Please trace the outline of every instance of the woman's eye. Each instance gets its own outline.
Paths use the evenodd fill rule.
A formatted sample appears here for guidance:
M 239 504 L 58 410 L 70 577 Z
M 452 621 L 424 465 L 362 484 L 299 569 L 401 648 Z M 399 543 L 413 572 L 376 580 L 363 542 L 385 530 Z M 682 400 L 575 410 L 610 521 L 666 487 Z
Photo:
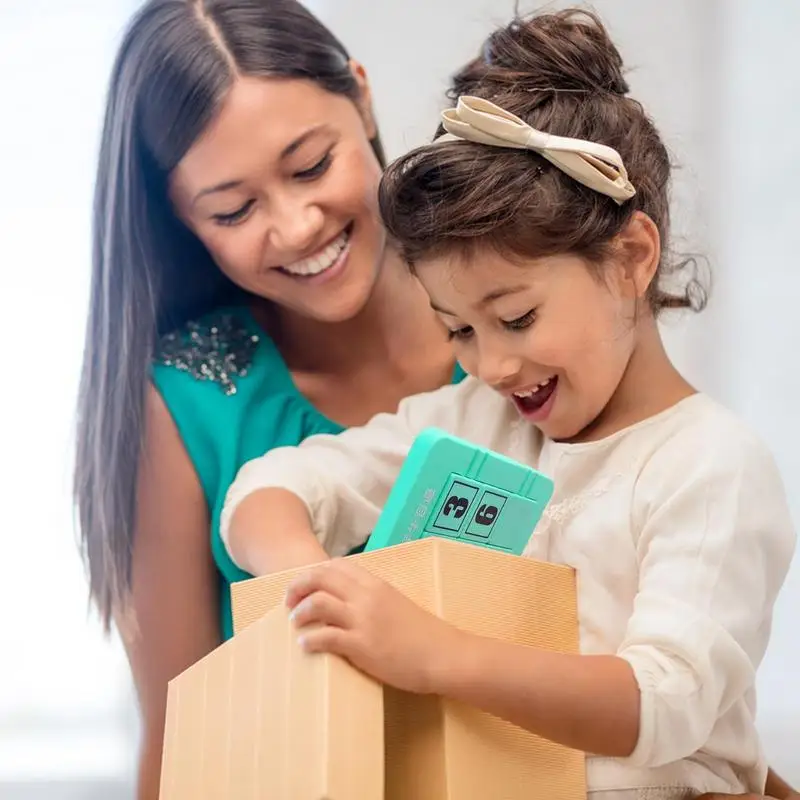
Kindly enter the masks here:
M 232 212 L 223 214 L 215 214 L 213 217 L 216 222 L 221 225 L 228 226 L 234 225 L 244 220 L 252 209 L 255 203 L 255 200 L 250 200 L 238 209 Z
M 450 329 L 448 331 L 448 340 L 465 340 L 471 337 L 474 331 L 472 327 L 465 327 L 454 330 Z
M 329 151 L 313 166 L 305 170 L 295 173 L 295 177 L 301 180 L 310 180 L 320 176 L 326 172 L 330 165 L 332 160 L 331 152 Z
M 536 312 L 534 308 L 523 315 L 515 319 L 508 321 L 504 321 L 503 323 L 506 328 L 512 330 L 522 330 L 532 325 L 536 317 Z

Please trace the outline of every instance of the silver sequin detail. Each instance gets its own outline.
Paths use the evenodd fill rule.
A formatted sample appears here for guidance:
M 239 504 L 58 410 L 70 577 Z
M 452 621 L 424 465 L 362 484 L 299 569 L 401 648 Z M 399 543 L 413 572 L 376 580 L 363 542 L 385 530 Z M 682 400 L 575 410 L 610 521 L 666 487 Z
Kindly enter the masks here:
M 259 342 L 259 336 L 253 333 L 232 314 L 224 314 L 207 323 L 189 322 L 180 330 L 166 335 L 161 339 L 156 362 L 188 373 L 198 380 L 208 380 L 219 384 L 226 395 L 234 395 L 237 389 L 233 378 L 246 377 Z

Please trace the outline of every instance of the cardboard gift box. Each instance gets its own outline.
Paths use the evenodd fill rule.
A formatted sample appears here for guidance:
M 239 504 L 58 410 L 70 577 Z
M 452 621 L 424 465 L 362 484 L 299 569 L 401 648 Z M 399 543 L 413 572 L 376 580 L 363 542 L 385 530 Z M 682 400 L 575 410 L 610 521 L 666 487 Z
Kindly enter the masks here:
M 160 800 L 262 799 L 279 800 L 557 800 L 586 798 L 584 754 L 546 740 L 474 708 L 433 696 L 417 696 L 381 686 L 337 657 L 302 653 L 283 604 L 284 591 L 298 569 L 238 583 L 232 586 L 235 636 L 169 684 Z M 441 538 L 429 538 L 349 557 L 390 583 L 425 609 L 472 633 L 558 652 L 578 653 L 576 578 L 572 569 Z

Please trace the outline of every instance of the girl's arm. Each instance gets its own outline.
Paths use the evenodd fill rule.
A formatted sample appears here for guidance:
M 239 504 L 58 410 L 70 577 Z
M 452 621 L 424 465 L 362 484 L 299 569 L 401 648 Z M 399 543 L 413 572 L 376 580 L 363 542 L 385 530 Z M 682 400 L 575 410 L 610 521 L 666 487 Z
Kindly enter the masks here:
M 340 556 L 367 539 L 413 441 L 413 434 L 400 417 L 382 414 L 362 429 L 351 429 L 340 434 L 311 436 L 298 446 L 277 448 L 243 466 L 229 490 L 222 513 L 220 527 L 221 536 L 231 558 L 238 567 L 256 576 L 324 560 L 329 556 Z
M 770 768 L 767 778 L 765 791 L 767 796 L 780 800 L 800 800 L 800 795 L 785 781 L 775 772 Z
M 229 551 L 241 569 L 255 576 L 264 575 L 320 562 L 328 559 L 327 553 L 315 535 L 311 518 L 307 507 L 297 494 L 282 488 L 265 488 L 247 492 L 238 504 L 227 534 L 227 544 Z
M 461 642 L 433 672 L 430 691 L 482 709 L 548 739 L 582 751 L 610 757 L 623 757 L 632 754 L 638 740 L 640 707 L 639 690 L 633 670 L 625 660 L 615 656 L 588 656 L 559 654 L 485 638 L 463 635 Z
M 703 749 L 723 714 L 742 730 L 742 758 L 758 759 L 758 743 L 744 733 L 752 721 L 744 700 L 753 689 L 756 669 L 765 653 L 773 607 L 795 549 L 795 536 L 784 492 L 774 462 L 762 449 L 732 435 L 705 448 L 691 448 L 677 436 L 652 457 L 637 487 L 638 496 L 630 513 L 637 531 L 638 589 L 624 635 L 614 655 L 559 654 L 471 635 L 422 610 L 391 586 L 345 560 L 324 569 L 310 570 L 293 581 L 286 598 L 306 649 L 338 653 L 380 681 L 408 691 L 434 693 L 476 706 L 554 741 L 600 755 L 627 757 L 632 766 L 655 767 L 681 760 Z
M 697 798 L 697 800 L 723 800 L 737 797 L 741 800 L 800 800 L 800 795 L 796 791 L 770 768 L 767 777 L 765 791 L 765 795 L 742 795 L 720 794 L 716 793 L 710 794 L 704 794 Z
M 781 481 L 772 458 L 763 448 L 740 438 L 700 453 L 686 448 L 683 441 L 665 445 L 648 466 L 653 472 L 640 478 L 639 503 L 632 516 L 642 516 L 638 538 L 639 582 L 633 612 L 617 654 L 606 656 L 566 656 L 465 635 L 454 652 L 442 656 L 444 666 L 435 670 L 434 692 L 471 703 L 553 740 L 593 753 L 629 757 L 632 764 L 653 767 L 686 758 L 703 747 L 720 717 L 734 707 L 753 688 L 755 672 L 765 652 L 774 604 L 794 553 L 795 535 Z
M 508 415 L 515 413 L 509 404 L 488 388 L 469 378 L 460 384 L 404 399 L 396 414 L 379 414 L 363 427 L 352 428 L 337 435 L 311 436 L 298 446 L 277 448 L 243 466 L 229 490 L 220 523 L 221 535 L 231 557 L 238 566 L 255 576 L 313 563 L 329 556 L 342 556 L 367 539 L 376 522 L 417 433 L 433 425 L 478 442 L 498 446 L 497 432 L 509 436 Z

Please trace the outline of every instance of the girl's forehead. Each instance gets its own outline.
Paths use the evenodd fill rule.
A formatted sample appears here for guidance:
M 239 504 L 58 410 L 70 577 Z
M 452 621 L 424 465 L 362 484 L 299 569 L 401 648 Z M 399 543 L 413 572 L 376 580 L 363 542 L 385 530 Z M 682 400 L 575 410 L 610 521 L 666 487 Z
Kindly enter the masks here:
M 468 251 L 456 249 L 431 259 L 424 260 L 416 265 L 416 271 L 423 283 L 427 279 L 435 283 L 444 285 L 448 284 L 463 290 L 474 290 L 481 289 L 486 293 L 495 293 L 510 285 L 532 285 L 544 282 L 550 277 L 553 271 L 566 258 L 559 256 L 551 256 L 539 258 L 525 258 L 504 254 L 488 246 L 483 248 L 472 248 Z
M 508 299 L 513 301 L 514 296 L 549 295 L 563 288 L 572 294 L 581 293 L 581 286 L 597 287 L 597 283 L 584 260 L 575 254 L 561 254 L 526 260 L 506 257 L 495 251 L 488 249 L 481 254 L 475 252 L 468 256 L 451 254 L 441 258 L 425 261 L 418 265 L 416 271 L 420 281 L 430 296 L 432 305 L 440 310 L 452 309 L 456 305 L 477 310 L 487 309 Z
M 434 306 L 445 301 L 463 303 L 476 308 L 486 307 L 502 298 L 528 290 L 542 282 L 542 266 L 535 263 L 520 265 L 487 250 L 485 254 L 457 255 L 430 260 L 417 267 L 417 275 L 431 297 Z

